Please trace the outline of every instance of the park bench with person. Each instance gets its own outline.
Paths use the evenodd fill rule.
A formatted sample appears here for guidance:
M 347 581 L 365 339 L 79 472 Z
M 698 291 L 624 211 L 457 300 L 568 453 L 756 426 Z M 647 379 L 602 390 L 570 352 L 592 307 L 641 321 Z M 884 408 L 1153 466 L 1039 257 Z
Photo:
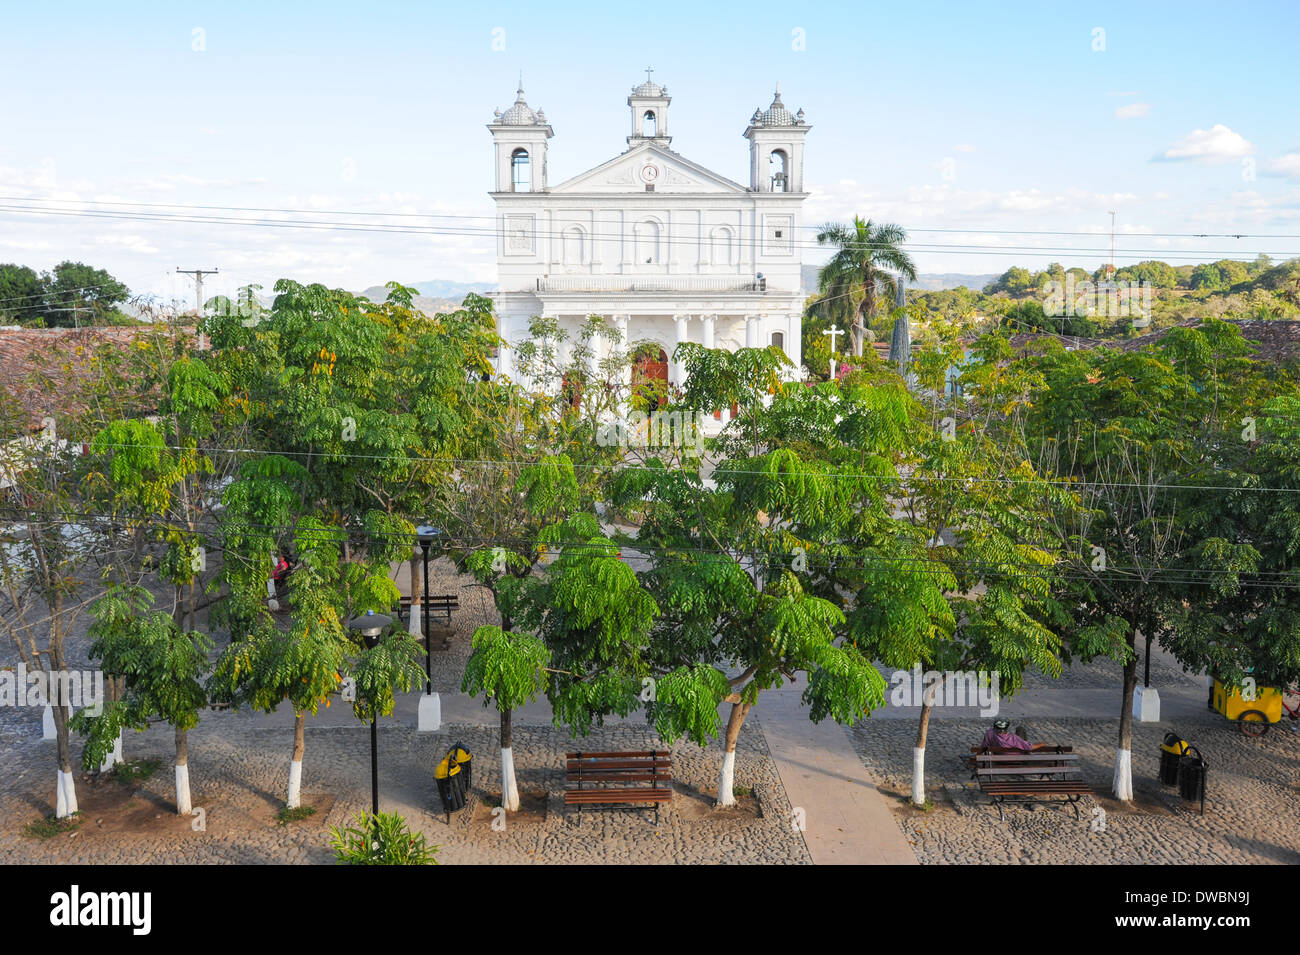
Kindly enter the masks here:
M 659 822 L 659 805 L 672 802 L 672 771 L 669 751 L 650 751 L 596 752 L 566 752 L 566 788 L 564 794 L 564 807 L 577 806 L 580 816 L 584 807 L 619 808 L 639 810 L 653 805 L 656 827 Z
M 1027 751 L 1019 749 L 978 745 L 970 747 L 968 756 L 964 760 L 966 768 L 970 771 L 972 780 L 976 778 L 976 756 L 981 754 L 992 755 L 1024 755 Z M 1033 743 L 1033 748 L 1027 752 L 1034 754 L 1051 753 L 1068 754 L 1073 752 L 1073 746 L 1046 743 Z M 1014 761 L 1007 764 L 1014 765 Z
M 1003 818 L 1003 804 L 1009 801 L 1031 803 L 1046 802 L 1055 798 L 1065 798 L 1079 818 L 1078 802 L 1082 797 L 1096 795 L 1083 780 L 1077 754 L 1064 747 L 1053 747 L 1052 751 L 1044 750 L 1004 753 L 982 752 L 973 756 L 979 788 L 998 809 L 999 818 Z

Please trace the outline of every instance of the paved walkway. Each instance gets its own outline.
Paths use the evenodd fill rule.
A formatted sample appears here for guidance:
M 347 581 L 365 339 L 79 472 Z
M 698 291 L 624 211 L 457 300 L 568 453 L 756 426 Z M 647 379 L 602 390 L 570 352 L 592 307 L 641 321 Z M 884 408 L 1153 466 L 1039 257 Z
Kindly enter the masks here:
M 763 692 L 752 714 L 758 715 L 772 756 L 792 807 L 804 809 L 804 839 L 815 864 L 917 864 L 916 855 L 850 742 L 845 728 L 828 719 L 814 725 L 800 701 L 803 683 Z

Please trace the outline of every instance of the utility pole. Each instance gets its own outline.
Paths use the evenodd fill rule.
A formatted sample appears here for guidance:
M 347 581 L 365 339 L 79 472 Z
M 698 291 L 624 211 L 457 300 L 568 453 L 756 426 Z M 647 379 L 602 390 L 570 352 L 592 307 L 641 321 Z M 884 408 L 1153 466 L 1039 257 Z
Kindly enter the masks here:
M 207 274 L 218 274 L 218 269 L 206 270 L 199 269 L 183 270 L 177 267 L 176 274 L 188 274 L 194 277 L 196 289 L 196 309 L 197 321 L 201 324 L 203 313 L 203 276 Z M 205 346 L 204 337 L 200 330 L 199 334 L 198 345 L 199 350 L 203 350 Z
M 1110 211 L 1111 221 L 1111 232 L 1110 255 L 1109 265 L 1107 275 L 1108 279 L 1115 271 L 1114 261 L 1115 253 L 1115 221 L 1116 211 Z

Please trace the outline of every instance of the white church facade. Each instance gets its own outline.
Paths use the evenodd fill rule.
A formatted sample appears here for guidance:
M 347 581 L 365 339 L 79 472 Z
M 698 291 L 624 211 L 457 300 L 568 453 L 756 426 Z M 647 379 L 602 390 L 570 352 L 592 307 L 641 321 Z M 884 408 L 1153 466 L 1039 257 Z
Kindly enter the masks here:
M 532 316 L 552 317 L 573 335 L 588 315 L 606 315 L 631 353 L 649 357 L 649 365 L 673 384 L 682 385 L 682 370 L 671 361 L 676 344 L 687 341 L 718 348 L 780 346 L 799 372 L 802 304 L 801 254 L 804 140 L 809 128 L 801 110 L 792 115 L 781 102 L 779 89 L 769 109 L 755 111 L 743 135 L 749 142 L 749 182 L 744 185 L 704 168 L 670 148 L 668 89 L 647 79 L 628 95 L 632 130 L 623 153 L 555 186 L 547 180 L 547 151 L 554 132 L 543 112 L 527 106 L 521 85 L 515 103 L 488 125 L 494 143 L 499 292 L 495 295 L 501 337 L 510 345 L 525 339 Z M 511 347 L 499 352 L 499 372 L 514 373 Z

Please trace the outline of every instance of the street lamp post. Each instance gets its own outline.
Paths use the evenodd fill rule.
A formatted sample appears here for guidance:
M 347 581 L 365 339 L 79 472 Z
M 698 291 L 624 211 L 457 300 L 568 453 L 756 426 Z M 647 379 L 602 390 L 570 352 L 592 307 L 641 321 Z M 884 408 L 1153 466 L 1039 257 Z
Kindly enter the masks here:
M 426 691 L 420 700 L 417 719 L 417 732 L 435 732 L 440 729 L 440 696 L 432 691 L 432 677 L 431 672 L 432 650 L 429 620 L 429 554 L 431 545 L 441 533 L 440 529 L 427 525 L 422 525 L 416 529 L 417 539 L 423 554 L 422 631 L 426 653 Z
M 391 618 L 383 614 L 377 614 L 372 610 L 367 610 L 365 614 L 350 620 L 347 626 L 361 635 L 367 649 L 372 649 L 379 644 L 380 633 L 393 622 Z M 377 816 L 379 811 L 377 760 L 377 715 L 371 700 L 371 771 L 372 793 L 372 817 Z

